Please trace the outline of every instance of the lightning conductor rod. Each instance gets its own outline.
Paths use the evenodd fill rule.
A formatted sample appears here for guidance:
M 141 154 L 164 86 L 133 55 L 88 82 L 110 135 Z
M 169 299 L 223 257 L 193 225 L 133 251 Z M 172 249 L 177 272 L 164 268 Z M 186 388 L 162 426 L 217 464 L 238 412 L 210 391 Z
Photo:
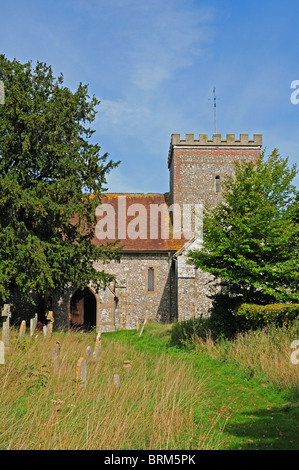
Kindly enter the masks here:
M 215 129 L 215 134 L 217 134 L 217 118 L 216 103 L 218 98 L 216 96 L 216 89 L 214 86 L 213 91 L 214 97 L 208 100 L 213 100 L 214 102 L 214 113 Z

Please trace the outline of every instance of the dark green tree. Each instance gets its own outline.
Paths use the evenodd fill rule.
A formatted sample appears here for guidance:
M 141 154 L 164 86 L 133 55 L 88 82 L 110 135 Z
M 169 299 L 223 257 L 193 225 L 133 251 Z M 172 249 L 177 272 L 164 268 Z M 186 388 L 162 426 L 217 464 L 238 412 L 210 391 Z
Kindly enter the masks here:
M 223 192 L 223 202 L 213 209 L 204 210 L 203 233 L 203 250 L 191 252 L 189 261 L 196 267 L 226 281 L 228 288 L 228 294 L 234 294 L 243 301 L 263 303 L 281 301 L 299 301 L 299 261 L 297 245 L 298 241 L 298 223 L 295 219 L 295 200 L 296 191 L 292 182 L 297 171 L 295 166 L 289 167 L 287 158 L 283 159 L 275 149 L 267 159 L 263 151 L 258 162 L 245 162 L 236 164 L 235 177 L 227 177 Z
M 88 96 L 88 87 L 80 83 L 76 91 L 72 91 L 63 85 L 63 76 L 54 77 L 51 67 L 39 62 L 33 67 L 31 62 L 22 64 L 16 60 L 10 61 L 4 55 L 0 55 L 0 78 L 5 84 L 5 103 L 0 106 L 0 300 L 5 301 L 16 287 L 27 297 L 30 292 L 42 293 L 70 283 L 80 288 L 92 281 L 100 288 L 112 279 L 105 271 L 98 272 L 94 269 L 93 260 L 102 260 L 119 257 L 119 248 L 109 245 L 96 247 L 92 242 L 95 234 L 95 211 L 105 190 L 106 175 L 118 164 L 107 160 L 108 154 L 100 155 L 100 145 L 91 142 L 94 131 L 90 126 L 95 118 L 98 99 Z

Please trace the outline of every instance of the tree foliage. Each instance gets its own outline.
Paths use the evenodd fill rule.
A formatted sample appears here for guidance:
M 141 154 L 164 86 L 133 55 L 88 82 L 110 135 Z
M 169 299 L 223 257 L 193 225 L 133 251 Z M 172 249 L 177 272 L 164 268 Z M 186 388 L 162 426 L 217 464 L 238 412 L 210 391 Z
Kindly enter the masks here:
M 80 83 L 76 91 L 72 91 L 63 85 L 63 75 L 55 79 L 51 67 L 38 61 L 34 67 L 30 62 L 22 64 L 16 60 L 10 61 L 4 55 L 0 55 L 0 77 L 5 87 L 5 104 L 0 106 L 0 299 L 6 300 L 11 290 L 18 287 L 25 296 L 32 291 L 41 293 L 70 283 L 81 288 L 91 281 L 101 287 L 112 278 L 106 274 L 95 270 L 91 261 L 118 257 L 119 249 L 111 245 L 97 247 L 92 243 L 95 225 L 95 209 L 100 202 L 101 194 L 105 189 L 106 175 L 117 163 L 107 160 L 108 154 L 100 155 L 100 145 L 91 142 L 94 130 L 90 127 L 95 118 L 98 99 L 88 96 L 88 87 Z
M 298 232 L 299 225 L 295 215 L 298 208 L 295 198 L 296 192 L 292 182 L 296 173 L 296 166 L 289 167 L 287 158 L 283 159 L 275 148 L 267 159 L 263 151 L 258 162 L 244 162 L 236 164 L 235 176 L 227 177 L 223 191 L 223 202 L 213 209 L 206 208 L 204 212 L 203 250 L 190 252 L 189 262 L 199 268 L 227 281 L 228 293 L 240 296 L 243 301 L 267 303 L 277 301 L 295 301 L 299 299 L 298 284 L 299 277 Z

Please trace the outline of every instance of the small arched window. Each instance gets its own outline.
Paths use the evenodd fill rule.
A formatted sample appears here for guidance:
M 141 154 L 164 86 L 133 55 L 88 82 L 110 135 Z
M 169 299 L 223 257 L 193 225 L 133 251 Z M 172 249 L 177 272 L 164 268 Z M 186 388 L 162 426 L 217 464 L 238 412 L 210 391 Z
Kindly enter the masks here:
M 218 193 L 220 192 L 220 178 L 221 177 L 217 176 L 215 178 L 215 192 Z
M 149 269 L 148 267 L 148 280 L 147 285 L 149 293 L 154 291 L 154 268 L 150 267 Z

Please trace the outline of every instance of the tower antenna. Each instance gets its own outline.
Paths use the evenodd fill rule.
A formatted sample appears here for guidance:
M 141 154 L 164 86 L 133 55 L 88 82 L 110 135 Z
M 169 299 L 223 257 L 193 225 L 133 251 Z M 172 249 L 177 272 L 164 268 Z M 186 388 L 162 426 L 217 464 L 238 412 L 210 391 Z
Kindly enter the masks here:
M 209 100 L 213 100 L 214 102 L 214 113 L 215 129 L 215 134 L 217 134 L 217 115 L 216 106 L 216 102 L 219 98 L 216 97 L 216 89 L 214 85 L 213 92 L 214 96 L 213 98 L 209 98 Z

